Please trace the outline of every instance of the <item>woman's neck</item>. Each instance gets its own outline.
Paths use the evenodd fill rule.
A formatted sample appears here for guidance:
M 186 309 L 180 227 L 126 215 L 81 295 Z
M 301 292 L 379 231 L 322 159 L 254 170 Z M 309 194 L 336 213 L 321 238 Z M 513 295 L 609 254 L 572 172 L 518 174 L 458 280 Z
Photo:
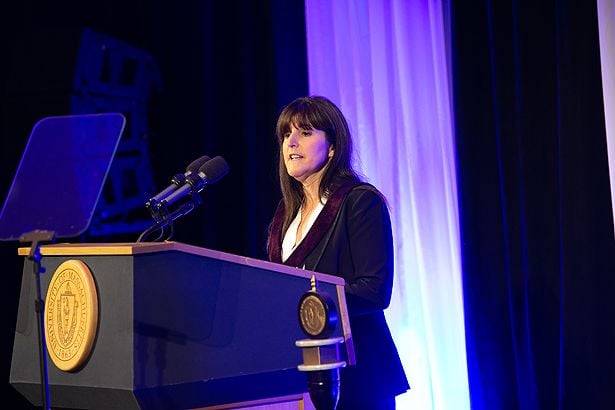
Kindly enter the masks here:
M 305 198 L 303 205 L 303 209 L 311 210 L 320 202 L 319 181 L 313 181 L 312 183 L 308 183 L 303 185 L 304 198 Z

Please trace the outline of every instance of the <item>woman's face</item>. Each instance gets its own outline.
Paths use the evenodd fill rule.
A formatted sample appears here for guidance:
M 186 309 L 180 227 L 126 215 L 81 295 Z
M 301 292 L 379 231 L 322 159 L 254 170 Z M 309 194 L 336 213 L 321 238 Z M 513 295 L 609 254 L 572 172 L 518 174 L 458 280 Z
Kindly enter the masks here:
M 291 125 L 290 131 L 284 136 L 283 147 L 283 156 L 286 169 L 289 175 L 301 183 L 306 184 L 317 181 L 319 184 L 323 169 L 327 163 L 329 158 L 333 156 L 333 147 L 327 140 L 324 131 L 313 129 L 301 129 Z

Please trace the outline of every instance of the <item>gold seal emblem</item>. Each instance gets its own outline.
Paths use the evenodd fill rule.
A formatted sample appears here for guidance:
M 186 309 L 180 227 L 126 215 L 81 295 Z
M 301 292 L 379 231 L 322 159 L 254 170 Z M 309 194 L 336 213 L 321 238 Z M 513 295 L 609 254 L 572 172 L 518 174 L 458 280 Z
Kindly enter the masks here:
M 96 333 L 98 318 L 98 300 L 96 288 L 91 272 L 86 264 L 77 260 L 69 260 L 62 263 L 56 270 L 52 278 L 47 291 L 45 305 L 44 326 L 47 348 L 50 358 L 57 368 L 64 371 L 73 371 L 78 369 L 90 355 Z
M 303 294 L 298 305 L 298 314 L 300 327 L 307 336 L 311 338 L 325 338 L 332 333 L 336 326 L 338 319 L 336 308 L 334 302 L 326 293 L 317 292 L 317 281 L 314 275 L 311 280 L 311 289 Z
M 316 295 L 312 294 L 305 297 L 300 304 L 299 309 L 300 324 L 305 333 L 313 337 L 320 335 L 326 328 L 328 320 L 328 315 L 326 303 Z

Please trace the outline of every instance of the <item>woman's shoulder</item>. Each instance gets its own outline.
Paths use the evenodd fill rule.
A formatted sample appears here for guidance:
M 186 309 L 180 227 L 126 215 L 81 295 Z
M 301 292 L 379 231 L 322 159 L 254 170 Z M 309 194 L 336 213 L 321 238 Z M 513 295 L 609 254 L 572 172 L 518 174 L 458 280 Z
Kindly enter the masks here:
M 374 195 L 384 199 L 384 196 L 381 191 L 377 189 L 374 185 L 366 182 L 361 182 L 354 186 L 350 192 L 350 194 L 357 196 L 363 196 L 365 195 L 369 197 L 374 196 Z
M 385 196 L 374 185 L 364 182 L 357 185 L 351 189 L 348 195 L 348 199 L 351 203 L 355 203 L 359 202 L 364 203 L 369 203 L 374 205 L 382 203 L 386 206 L 387 202 Z

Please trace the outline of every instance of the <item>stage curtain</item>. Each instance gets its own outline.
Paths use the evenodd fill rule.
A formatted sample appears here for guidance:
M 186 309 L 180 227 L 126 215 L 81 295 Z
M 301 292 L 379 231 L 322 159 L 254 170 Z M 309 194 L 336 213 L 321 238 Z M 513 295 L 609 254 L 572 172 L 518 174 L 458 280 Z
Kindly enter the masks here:
M 615 337 L 613 293 L 615 282 L 615 251 L 601 78 L 597 10 L 594 1 L 482 0 L 469 7 L 467 2 L 453 1 L 451 11 L 455 131 L 457 152 L 467 349 L 472 409 L 615 409 Z
M 386 314 L 411 385 L 411 390 L 397 399 L 399 409 L 469 409 L 465 347 L 453 129 L 447 47 L 447 9 L 438 1 L 419 0 L 365 1 L 343 0 L 305 0 L 309 87 L 312 95 L 324 95 L 337 103 L 349 120 L 356 145 L 356 163 L 367 179 L 384 193 L 389 202 L 394 230 L 396 265 L 393 300 Z
M 612 73 L 615 71 L 615 0 L 597 0 L 600 40 L 600 47 L 602 74 L 603 90 L 603 95 L 605 110 L 605 119 L 607 134 L 607 143 L 609 160 L 611 199 L 613 212 L 615 215 L 615 78 Z

